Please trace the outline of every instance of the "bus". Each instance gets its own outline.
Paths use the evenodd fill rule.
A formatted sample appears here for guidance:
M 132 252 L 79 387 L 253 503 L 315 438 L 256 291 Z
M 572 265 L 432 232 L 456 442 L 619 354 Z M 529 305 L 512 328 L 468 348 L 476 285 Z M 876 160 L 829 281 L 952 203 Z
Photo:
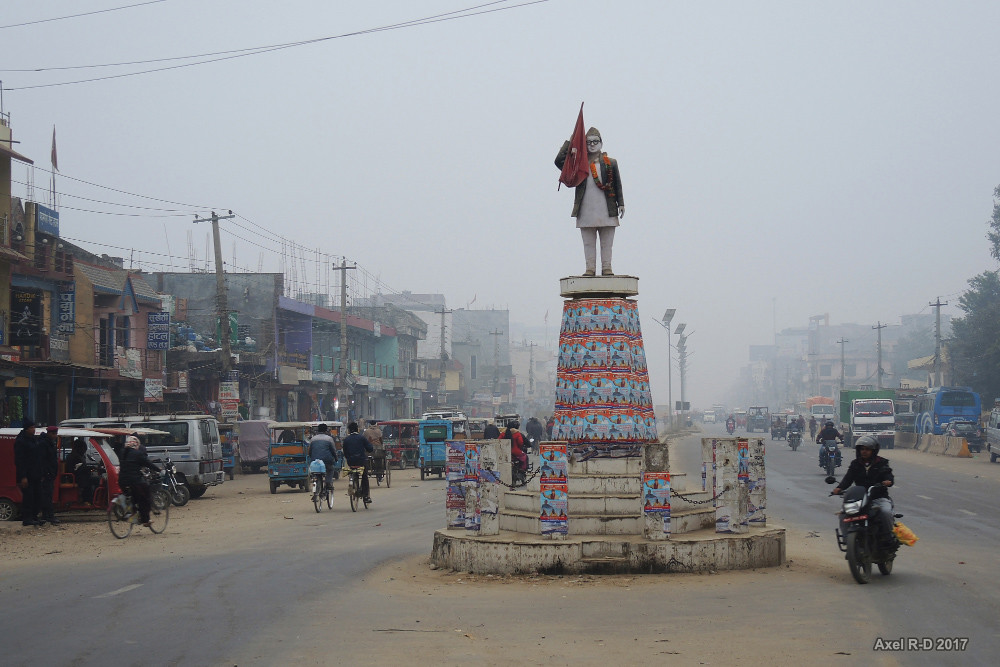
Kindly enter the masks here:
M 980 396 L 969 387 L 935 387 L 916 398 L 914 410 L 915 414 L 914 424 L 916 433 L 942 435 L 946 423 L 957 420 L 974 422 L 978 424 L 981 417 L 981 405 Z

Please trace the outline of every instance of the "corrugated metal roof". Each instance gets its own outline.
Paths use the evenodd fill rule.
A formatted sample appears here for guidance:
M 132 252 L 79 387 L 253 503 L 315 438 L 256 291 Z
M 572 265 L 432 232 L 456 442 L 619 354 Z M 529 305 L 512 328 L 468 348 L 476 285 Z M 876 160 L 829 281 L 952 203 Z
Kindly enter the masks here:
M 81 271 L 98 291 L 114 294 L 122 294 L 125 289 L 126 280 L 130 275 L 132 285 L 137 298 L 145 300 L 154 300 L 159 301 L 160 297 L 157 293 L 144 279 L 140 274 L 130 273 L 122 269 L 108 269 L 79 262 L 75 262 L 73 271 Z

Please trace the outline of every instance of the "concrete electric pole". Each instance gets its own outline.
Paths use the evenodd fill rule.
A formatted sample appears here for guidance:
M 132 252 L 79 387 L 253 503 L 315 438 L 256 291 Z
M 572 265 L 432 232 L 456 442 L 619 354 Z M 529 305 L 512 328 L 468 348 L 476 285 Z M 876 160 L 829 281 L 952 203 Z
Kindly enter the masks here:
M 881 333 L 881 329 L 886 328 L 887 325 L 883 325 L 880 321 L 873 327 L 877 332 L 877 389 L 880 390 L 883 388 L 882 381 L 883 372 L 882 365 L 882 354 Z
M 211 221 L 213 230 L 215 266 L 217 292 L 216 297 L 216 309 L 220 324 L 221 362 L 222 371 L 228 381 L 228 374 L 232 369 L 232 354 L 230 336 L 231 336 L 225 279 L 219 228 L 219 220 L 231 219 L 235 217 L 231 210 L 227 216 L 218 216 L 213 210 L 209 218 L 195 218 L 194 223 Z
M 656 322 L 664 327 L 668 335 L 668 429 L 673 428 L 673 417 L 674 411 L 672 397 L 672 358 L 671 351 L 672 345 L 670 337 L 671 335 L 671 323 L 677 309 L 666 309 L 661 321 Z
M 941 302 L 939 296 L 935 302 L 929 303 L 929 306 L 936 308 L 936 321 L 935 344 L 934 367 L 934 386 L 941 386 L 941 322 L 940 311 L 941 307 L 948 304 L 948 302 Z
M 842 392 L 845 388 L 845 345 L 849 340 L 842 338 L 836 342 L 841 346 L 841 355 L 840 378 L 840 388 Z
M 347 423 L 349 405 L 348 398 L 351 394 L 348 390 L 347 376 L 349 371 L 348 364 L 347 318 L 346 309 L 347 292 L 346 279 L 347 271 L 357 269 L 356 265 L 350 267 L 346 265 L 346 259 L 342 258 L 341 266 L 332 269 L 341 272 L 340 279 L 341 290 L 340 307 L 340 340 L 338 397 L 339 403 L 338 417 L 342 422 Z

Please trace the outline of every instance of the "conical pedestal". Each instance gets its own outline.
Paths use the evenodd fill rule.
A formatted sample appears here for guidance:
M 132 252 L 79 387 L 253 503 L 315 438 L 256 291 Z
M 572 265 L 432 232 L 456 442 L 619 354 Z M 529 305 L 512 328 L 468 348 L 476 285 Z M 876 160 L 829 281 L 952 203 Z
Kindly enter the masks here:
M 631 276 L 613 276 L 591 277 L 574 276 L 560 280 L 561 296 L 568 299 L 564 304 L 560 330 L 553 438 L 566 441 L 577 458 L 639 456 L 643 443 L 657 442 L 657 431 L 651 397 L 637 302 L 629 298 L 638 294 L 638 278 Z

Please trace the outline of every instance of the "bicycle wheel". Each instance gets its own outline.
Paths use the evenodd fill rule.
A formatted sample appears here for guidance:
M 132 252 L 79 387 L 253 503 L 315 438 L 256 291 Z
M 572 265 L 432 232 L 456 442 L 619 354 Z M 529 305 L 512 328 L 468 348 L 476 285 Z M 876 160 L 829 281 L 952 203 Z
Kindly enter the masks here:
M 368 508 L 370 503 L 367 497 L 366 496 L 363 500 L 364 506 L 367 511 Z
M 351 473 L 348 491 L 352 513 L 357 511 L 358 500 L 356 490 L 358 487 L 356 481 L 358 477 L 358 473 Z
M 150 512 L 150 528 L 153 533 L 158 534 L 163 533 L 169 520 L 169 514 L 170 504 L 169 500 L 164 503 L 158 503 L 154 498 Z
M 391 481 L 391 468 L 388 466 L 386 466 L 385 474 L 386 486 L 388 488 L 390 487 Z
M 170 503 L 171 499 L 171 496 L 168 490 L 162 486 L 159 486 L 152 489 L 150 494 L 151 496 L 151 502 L 152 506 L 163 506 Z
M 113 535 L 119 539 L 123 539 L 129 536 L 132 530 L 134 524 L 133 519 L 134 513 L 129 513 L 127 504 L 123 497 L 120 496 L 115 498 L 109 503 L 107 513 L 109 527 Z
M 319 513 L 322 511 L 323 502 L 322 504 L 322 491 L 318 491 L 314 490 L 312 494 L 312 500 L 316 512 Z
M 334 499 L 334 491 L 331 489 L 324 489 L 325 498 L 328 509 L 333 509 Z

